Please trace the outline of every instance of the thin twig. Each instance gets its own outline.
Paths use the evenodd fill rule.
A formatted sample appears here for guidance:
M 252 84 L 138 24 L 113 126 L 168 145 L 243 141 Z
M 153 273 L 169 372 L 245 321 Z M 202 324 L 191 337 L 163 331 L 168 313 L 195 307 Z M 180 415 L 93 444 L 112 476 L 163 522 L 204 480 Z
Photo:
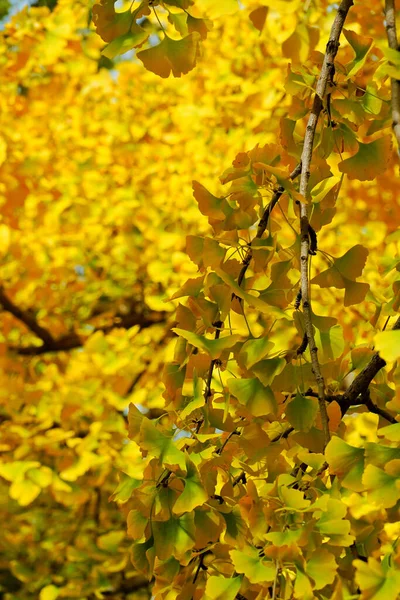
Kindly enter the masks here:
M 256 235 L 254 239 L 261 239 L 268 225 L 269 219 L 272 212 L 285 190 L 283 186 L 279 186 L 275 191 L 271 200 L 265 209 L 259 222 Z M 246 255 L 242 262 L 242 268 L 238 277 L 238 284 L 240 287 L 253 256 L 251 244 L 253 242 L 249 242 Z M 297 178 L 301 171 L 301 164 L 298 164 L 289 176 L 292 181 Z
M 396 138 L 398 146 L 398 152 L 400 155 L 400 80 L 392 78 L 391 81 L 391 97 L 392 119 L 392 125 Z M 398 43 L 396 28 L 396 20 L 395 15 L 396 9 L 395 4 L 395 0 L 385 0 L 385 16 L 388 44 L 391 49 L 398 51 L 400 50 Z
M 230 440 L 234 435 L 240 435 L 240 434 L 236 427 L 232 432 L 231 431 L 225 440 L 224 441 L 220 448 L 216 450 L 216 453 L 220 455 L 221 455 L 224 450 L 226 446 Z
M 206 404 L 211 394 L 211 387 L 213 372 L 217 359 L 212 359 L 210 363 L 207 379 L 206 386 L 204 393 L 204 397 Z M 216 329 L 214 338 L 215 340 L 219 339 L 220 335 L 220 331 L 223 324 L 221 321 L 216 321 L 213 325 Z
M 301 255 L 300 259 L 301 271 L 301 287 L 306 334 L 307 334 L 311 357 L 312 367 L 318 388 L 318 400 L 324 436 L 325 447 L 330 440 L 329 423 L 325 400 L 325 385 L 317 355 L 318 349 L 315 342 L 312 320 L 311 300 L 309 290 L 309 278 L 308 274 L 309 266 L 310 241 L 309 230 L 308 205 L 306 201 L 315 134 L 319 116 L 323 107 L 323 102 L 328 84 L 333 82 L 334 68 L 334 62 L 339 46 L 339 39 L 348 12 L 354 0 L 342 0 L 339 7 L 332 27 L 315 93 L 313 104 L 307 125 L 301 161 L 302 162 L 299 193 L 304 197 L 304 201 L 300 203 L 301 229 Z

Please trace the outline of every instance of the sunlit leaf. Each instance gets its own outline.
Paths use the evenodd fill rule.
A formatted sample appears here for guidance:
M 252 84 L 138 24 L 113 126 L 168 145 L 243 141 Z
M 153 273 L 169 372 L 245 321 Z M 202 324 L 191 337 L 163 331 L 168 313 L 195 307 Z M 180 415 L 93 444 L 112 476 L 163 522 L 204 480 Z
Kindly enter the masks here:
M 195 31 L 184 38 L 180 40 L 174 40 L 170 38 L 165 34 L 163 41 L 159 44 L 137 53 L 137 57 L 142 61 L 146 69 L 166 79 L 172 73 L 174 77 L 179 77 L 193 69 L 196 64 L 200 34 Z
M 356 179 L 362 181 L 370 181 L 383 174 L 389 166 L 389 162 L 391 158 L 392 146 L 392 139 L 391 135 L 387 135 L 369 143 L 363 143 L 359 142 L 359 147 L 358 151 L 355 155 L 340 162 L 338 166 L 340 171 L 346 174 L 349 179 Z
M 271 582 L 275 579 L 276 567 L 274 563 L 261 558 L 259 552 L 256 548 L 246 547 L 243 551 L 237 550 L 232 550 L 230 554 L 234 566 L 237 573 L 245 574 L 251 583 Z
M 241 404 L 245 405 L 251 414 L 256 417 L 276 413 L 277 407 L 274 395 L 270 387 L 266 387 L 257 379 L 236 379 L 232 378 L 227 381 L 229 391 L 238 399 Z

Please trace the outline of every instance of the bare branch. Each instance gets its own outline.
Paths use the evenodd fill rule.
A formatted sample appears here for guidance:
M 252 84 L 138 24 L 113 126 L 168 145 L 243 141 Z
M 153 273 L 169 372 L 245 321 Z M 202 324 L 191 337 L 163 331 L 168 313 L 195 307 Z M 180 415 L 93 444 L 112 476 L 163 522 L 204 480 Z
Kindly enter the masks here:
M 339 46 L 339 40 L 342 29 L 349 10 L 354 0 L 342 0 L 339 7 L 332 27 L 316 89 L 312 108 L 307 125 L 301 161 L 302 165 L 300 183 L 300 193 L 304 198 L 304 202 L 300 202 L 301 230 L 301 254 L 300 258 L 301 272 L 301 287 L 305 325 L 310 351 L 313 370 L 318 388 L 318 400 L 324 434 L 325 447 L 330 440 L 329 423 L 325 399 L 325 385 L 317 355 L 318 349 L 315 342 L 312 320 L 311 300 L 309 292 L 309 279 L 308 275 L 310 247 L 308 206 L 306 201 L 315 134 L 319 116 L 323 106 L 323 102 L 328 84 L 333 81 L 334 69 L 334 62 Z
M 392 119 L 392 126 L 397 140 L 398 148 L 398 152 L 400 155 L 400 81 L 393 78 L 391 80 L 391 97 Z M 391 49 L 398 51 L 400 50 L 397 37 L 395 11 L 396 13 L 395 0 L 385 0 L 385 16 L 388 44 Z
M 83 346 L 86 338 L 89 334 L 81 335 L 75 332 L 72 332 L 58 339 L 54 339 L 51 335 L 51 340 L 46 340 L 30 327 L 31 330 L 44 342 L 42 346 L 12 347 L 11 349 L 21 355 L 31 356 L 40 355 L 51 352 L 68 351 Z M 138 324 L 141 330 L 156 324 L 165 322 L 168 313 L 155 311 L 151 311 L 147 313 L 132 313 L 128 315 L 116 316 L 110 325 L 103 326 L 94 328 L 90 335 L 96 332 L 101 331 L 107 333 L 116 328 L 128 329 Z M 0 302 L 3 304 L 4 308 L 16 316 L 13 312 L 6 307 L 0 298 Z

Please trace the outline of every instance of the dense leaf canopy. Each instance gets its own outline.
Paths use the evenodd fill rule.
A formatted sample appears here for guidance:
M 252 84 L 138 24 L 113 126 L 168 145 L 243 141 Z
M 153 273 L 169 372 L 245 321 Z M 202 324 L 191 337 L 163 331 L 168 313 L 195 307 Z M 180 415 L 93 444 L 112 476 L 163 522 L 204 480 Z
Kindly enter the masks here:
M 400 586 L 400 390 L 400 274 L 399 194 L 400 56 L 396 40 L 394 1 L 342 0 L 340 6 L 327 0 L 146 0 L 135 2 L 60 0 L 35 2 L 12 13 L 9 2 L 0 3 L 0 88 L 0 324 L 0 454 L 0 596 L 5 600 L 112 599 L 198 600 L 327 599 L 396 600 Z

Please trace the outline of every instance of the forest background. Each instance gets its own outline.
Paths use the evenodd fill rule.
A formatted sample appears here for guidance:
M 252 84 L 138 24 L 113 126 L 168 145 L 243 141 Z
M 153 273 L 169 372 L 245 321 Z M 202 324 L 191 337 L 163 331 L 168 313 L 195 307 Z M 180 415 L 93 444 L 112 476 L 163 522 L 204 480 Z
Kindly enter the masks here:
M 395 3 L 375 0 L 335 3 L 324 0 L 190 0 L 92 3 L 87 0 L 39 0 L 33 4 L 1 2 L 0 67 L 0 279 L 0 378 L 0 596 L 6 600 L 104 599 L 223 600 L 270 598 L 396 600 L 400 586 L 399 516 L 400 484 L 400 397 L 398 393 L 400 345 L 399 171 L 400 57 L 395 39 Z

